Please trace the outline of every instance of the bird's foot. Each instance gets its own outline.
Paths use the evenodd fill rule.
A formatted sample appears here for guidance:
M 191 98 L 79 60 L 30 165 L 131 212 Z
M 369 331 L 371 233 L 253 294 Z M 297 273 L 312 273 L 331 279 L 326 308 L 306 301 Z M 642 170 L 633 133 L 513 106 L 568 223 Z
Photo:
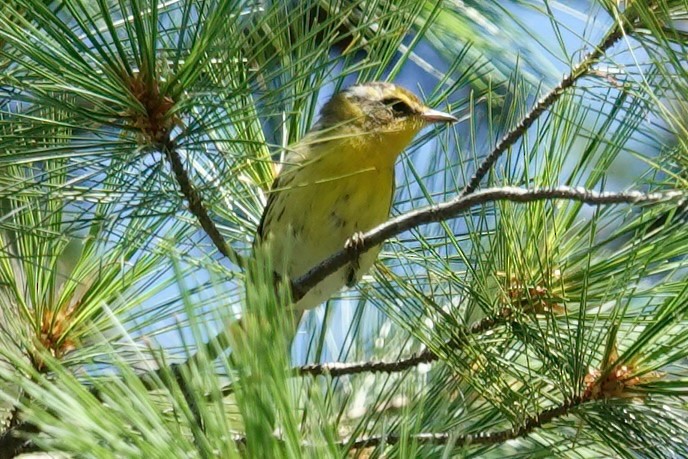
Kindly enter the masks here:
M 352 253 L 353 258 L 347 273 L 346 284 L 347 287 L 353 287 L 357 281 L 357 273 L 359 270 L 359 261 L 358 256 L 364 245 L 363 232 L 356 232 L 346 241 L 344 246 L 346 250 Z
M 362 232 L 356 232 L 346 241 L 344 247 L 349 251 L 356 255 L 363 249 L 364 245 L 364 238 Z

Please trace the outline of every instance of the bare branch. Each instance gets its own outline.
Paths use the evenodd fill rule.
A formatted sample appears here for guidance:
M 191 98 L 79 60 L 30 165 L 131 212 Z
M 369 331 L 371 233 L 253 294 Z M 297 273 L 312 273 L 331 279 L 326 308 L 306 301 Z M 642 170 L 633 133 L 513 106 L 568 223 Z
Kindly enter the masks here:
M 571 200 L 593 205 L 610 204 L 641 204 L 654 203 L 671 200 L 684 201 L 687 194 L 677 191 L 647 194 L 635 191 L 614 193 L 610 192 L 597 192 L 581 188 L 563 187 L 528 189 L 512 187 L 503 187 L 482 190 L 465 196 L 461 195 L 452 200 L 439 204 L 408 212 L 390 220 L 369 231 L 359 238 L 356 249 L 344 248 L 308 271 L 307 273 L 292 283 L 292 292 L 295 301 L 301 298 L 314 286 L 364 252 L 403 232 L 424 224 L 446 220 L 455 217 L 473 207 L 495 201 L 528 202 L 557 199 Z
M 305 365 L 293 369 L 294 373 L 300 375 L 327 375 L 334 377 L 360 373 L 388 373 L 404 371 L 422 364 L 432 363 L 440 358 L 431 350 L 427 349 L 406 358 L 392 362 L 378 361 L 347 363 L 329 363 Z M 496 316 L 483 318 L 461 331 L 456 333 L 456 338 L 446 345 L 458 350 L 465 344 L 465 338 L 470 335 L 478 335 L 486 332 L 512 315 L 512 309 L 504 307 Z
M 295 376 L 322 376 L 339 377 L 353 374 L 368 373 L 389 373 L 405 371 L 422 364 L 427 364 L 437 361 L 440 357 L 429 348 L 400 360 L 392 361 L 338 362 L 305 365 L 292 368 L 290 373 Z M 512 315 L 512 310 L 505 306 L 497 315 L 481 319 L 463 330 L 457 330 L 455 337 L 446 345 L 458 351 L 464 344 L 466 338 L 470 335 L 478 335 L 489 331 L 497 324 L 502 323 Z M 222 388 L 221 395 L 225 397 L 235 392 L 236 387 L 233 382 Z M 211 394 L 205 397 L 211 399 Z M 182 376 L 178 373 L 177 378 Z
M 468 434 L 460 435 L 452 433 L 420 433 L 405 436 L 394 434 L 344 439 L 337 444 L 348 451 L 385 445 L 394 445 L 403 441 L 426 445 L 443 445 L 450 444 L 456 447 L 475 445 L 494 445 L 528 435 L 532 431 L 569 414 L 574 410 L 590 400 L 583 397 L 577 396 L 559 405 L 527 418 L 520 426 L 496 432 L 483 432 L 475 434 Z M 238 444 L 247 445 L 246 437 L 242 435 L 234 435 L 233 440 Z M 305 442 L 301 445 L 306 448 L 317 446 L 309 442 Z M 277 437 L 277 441 L 284 441 L 282 437 Z
M 226 243 L 214 222 L 210 217 L 200 194 L 194 187 L 178 152 L 172 144 L 162 146 L 161 149 L 169 163 L 179 186 L 180 191 L 186 199 L 190 212 L 196 217 L 204 231 L 210 238 L 220 253 L 226 257 L 237 266 L 241 268 L 245 265 L 242 257 Z
M 604 54 L 610 48 L 625 35 L 621 24 L 616 23 L 594 50 L 589 53 L 561 80 L 559 84 L 538 101 L 526 115 L 513 129 L 506 133 L 492 151 L 482 161 L 460 195 L 465 196 L 474 192 L 479 186 L 482 180 L 496 162 L 507 149 L 514 145 L 517 140 L 521 138 L 537 119 L 558 100 L 565 91 L 573 86 L 577 80 L 589 73 L 592 67 Z
M 384 361 L 352 362 L 341 363 L 337 362 L 305 365 L 295 368 L 294 373 L 301 375 L 309 375 L 313 376 L 324 375 L 328 375 L 332 377 L 338 377 L 352 374 L 365 373 L 388 373 L 404 371 L 422 364 L 430 363 L 437 360 L 438 356 L 429 349 L 423 351 L 412 355 L 404 359 L 390 362 Z
M 510 440 L 525 436 L 534 430 L 559 418 L 565 416 L 588 400 L 582 397 L 574 397 L 573 399 L 558 406 L 549 409 L 526 419 L 521 426 L 501 431 L 475 434 L 458 435 L 447 433 L 423 433 L 412 435 L 406 437 L 392 434 L 388 435 L 374 436 L 351 439 L 340 442 L 340 446 L 350 449 L 357 449 L 373 447 L 386 444 L 390 445 L 398 443 L 403 440 L 420 444 L 442 445 L 451 443 L 457 447 L 472 445 L 491 445 L 503 443 Z

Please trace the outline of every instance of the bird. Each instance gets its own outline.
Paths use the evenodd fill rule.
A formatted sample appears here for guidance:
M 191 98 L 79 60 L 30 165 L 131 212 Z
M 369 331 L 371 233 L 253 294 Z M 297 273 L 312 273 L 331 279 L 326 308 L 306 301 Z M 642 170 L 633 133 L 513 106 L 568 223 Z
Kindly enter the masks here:
M 370 82 L 349 87 L 335 94 L 321 109 L 319 120 L 302 139 L 288 148 L 280 170 L 274 179 L 257 231 L 254 247 L 259 246 L 270 255 L 274 272 L 279 278 L 297 279 L 319 263 L 351 243 L 353 237 L 371 229 L 389 219 L 395 187 L 395 161 L 422 128 L 432 123 L 452 123 L 458 120 L 453 115 L 427 107 L 413 92 L 397 84 L 385 82 Z M 381 247 L 377 246 L 327 277 L 291 306 L 294 322 L 298 323 L 304 311 L 320 305 L 345 286 L 353 286 L 373 266 Z

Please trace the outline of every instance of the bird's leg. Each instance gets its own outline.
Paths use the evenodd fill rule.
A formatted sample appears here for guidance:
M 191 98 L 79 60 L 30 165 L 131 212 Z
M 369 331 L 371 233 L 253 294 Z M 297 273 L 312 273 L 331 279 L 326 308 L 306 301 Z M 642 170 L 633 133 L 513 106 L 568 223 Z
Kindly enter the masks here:
M 353 259 L 350 263 L 347 273 L 346 284 L 347 287 L 353 287 L 357 281 L 357 273 L 359 269 L 359 254 L 363 247 L 364 241 L 362 232 L 355 232 L 345 243 L 344 248 L 353 254 Z

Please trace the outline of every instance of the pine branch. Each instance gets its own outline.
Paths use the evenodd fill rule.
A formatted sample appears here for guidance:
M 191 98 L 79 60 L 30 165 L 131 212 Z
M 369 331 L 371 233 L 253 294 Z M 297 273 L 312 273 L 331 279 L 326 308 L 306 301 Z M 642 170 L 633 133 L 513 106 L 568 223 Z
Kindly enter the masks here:
M 591 72 L 592 67 L 604 54 L 611 47 L 624 36 L 624 30 L 621 23 L 616 24 L 609 30 L 604 39 L 573 68 L 554 88 L 538 101 L 513 129 L 506 133 L 495 147 L 483 160 L 459 196 L 466 196 L 474 192 L 479 186 L 482 180 L 505 151 L 515 144 L 526 132 L 540 116 L 544 112 L 548 109 L 570 88 L 575 84 L 577 80 Z
M 500 444 L 517 438 L 526 436 L 534 430 L 557 419 L 567 415 L 573 410 L 589 400 L 583 397 L 577 396 L 559 406 L 548 409 L 525 420 L 521 426 L 501 431 L 474 434 L 458 435 L 447 433 L 422 433 L 404 437 L 392 434 L 357 438 L 342 441 L 338 445 L 351 449 L 358 449 L 374 447 L 381 445 L 393 445 L 402 441 L 413 442 L 420 444 L 439 445 L 451 444 L 455 447 L 474 445 L 491 445 Z
M 314 376 L 327 375 L 334 377 L 360 373 L 384 373 L 401 372 L 419 365 L 431 363 L 438 360 L 439 356 L 428 348 L 407 358 L 391 362 L 381 361 L 358 362 L 352 363 L 329 363 L 305 365 L 293 369 L 293 374 Z M 451 342 L 446 345 L 458 350 L 464 345 L 466 337 L 472 335 L 480 335 L 490 330 L 496 325 L 501 323 L 511 315 L 512 311 L 508 308 L 503 308 L 497 316 L 484 318 L 468 327 Z
M 209 237 L 220 253 L 226 257 L 239 268 L 243 268 L 245 263 L 241 256 L 227 244 L 212 219 L 211 219 L 200 194 L 193 185 L 191 180 L 182 162 L 182 160 L 177 150 L 173 144 L 171 142 L 161 147 L 161 149 L 170 165 L 179 186 L 180 191 L 187 201 L 189 210 L 197 219 L 204 231 Z
M 194 187 L 178 152 L 172 142 L 168 140 L 161 149 L 167 159 L 174 174 L 180 189 L 187 201 L 190 212 L 195 216 L 220 253 L 226 257 L 238 267 L 243 268 L 245 263 L 242 257 L 227 244 L 204 206 L 201 195 Z M 177 382 L 182 390 L 183 395 L 188 404 L 195 421 L 191 429 L 194 439 L 200 450 L 204 447 L 209 447 L 205 438 L 205 423 L 196 401 L 189 388 L 187 380 L 182 375 L 182 366 L 174 365 L 168 368 L 161 368 L 155 371 L 153 376 L 164 381 L 171 378 Z M 210 348 L 206 345 L 209 355 L 217 346 Z M 193 359 L 193 357 L 184 364 L 188 365 Z M 143 378 L 144 383 L 151 381 Z M 218 355 L 212 355 L 213 361 Z M 222 349 L 230 347 L 226 344 Z M 210 345 L 217 340 L 211 340 Z
M 312 288 L 328 276 L 370 249 L 403 232 L 424 224 L 441 221 L 456 217 L 472 207 L 498 201 L 507 201 L 523 203 L 545 200 L 571 200 L 593 205 L 612 204 L 644 204 L 657 203 L 675 199 L 679 204 L 686 200 L 686 194 L 679 191 L 671 191 L 663 193 L 651 193 L 647 194 L 636 191 L 613 193 L 615 192 L 597 192 L 581 188 L 565 187 L 527 189 L 514 187 L 502 187 L 486 189 L 467 195 L 461 195 L 449 201 L 409 212 L 394 218 L 358 237 L 355 247 L 344 248 L 314 267 L 292 283 L 292 293 L 295 301 L 301 298 Z
M 428 348 L 403 359 L 394 361 L 375 361 L 344 363 L 338 362 L 305 365 L 292 368 L 291 373 L 295 376 L 322 376 L 339 377 L 353 374 L 368 373 L 386 373 L 401 372 L 415 367 L 422 364 L 428 364 L 438 360 L 439 356 Z M 488 331 L 512 315 L 512 309 L 504 307 L 496 317 L 487 317 L 473 324 L 457 334 L 457 338 L 446 345 L 454 350 L 459 350 L 465 342 L 465 338 L 470 335 L 478 335 Z M 235 392 L 235 384 L 231 383 L 222 389 L 221 393 L 223 398 Z M 210 399 L 210 395 L 205 398 Z
M 348 451 L 367 448 L 371 448 L 383 445 L 394 445 L 402 442 L 430 445 L 445 445 L 450 444 L 454 447 L 477 445 L 497 445 L 507 441 L 526 436 L 536 429 L 570 414 L 573 410 L 592 400 L 581 396 L 577 396 L 555 407 L 546 410 L 533 416 L 526 418 L 520 426 L 496 432 L 483 432 L 475 434 L 458 435 L 451 433 L 421 433 L 405 436 L 394 434 L 353 438 L 340 441 L 338 445 Z M 233 435 L 233 441 L 240 445 L 247 445 L 247 438 L 242 435 Z M 305 441 L 301 446 L 308 448 L 318 446 Z M 285 441 L 281 438 L 277 437 L 277 441 Z
M 394 361 L 375 361 L 343 363 L 337 362 L 304 365 L 299 367 L 294 368 L 293 372 L 298 375 L 308 375 L 312 376 L 327 375 L 333 377 L 338 377 L 352 374 L 365 373 L 391 373 L 404 371 L 422 364 L 427 364 L 435 361 L 439 358 L 434 352 L 429 349 L 413 354 L 405 359 Z

